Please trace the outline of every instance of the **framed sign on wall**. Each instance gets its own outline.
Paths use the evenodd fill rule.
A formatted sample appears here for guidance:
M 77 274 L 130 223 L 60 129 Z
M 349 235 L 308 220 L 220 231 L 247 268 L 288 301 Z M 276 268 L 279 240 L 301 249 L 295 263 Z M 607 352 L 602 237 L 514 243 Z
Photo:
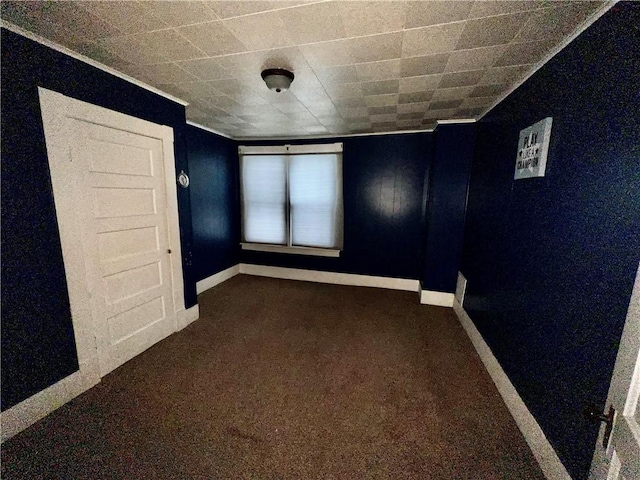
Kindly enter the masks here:
M 546 164 L 550 138 L 552 123 L 552 117 L 548 117 L 524 129 L 520 132 L 514 177 L 515 180 L 536 177 L 541 177 L 545 176 Z

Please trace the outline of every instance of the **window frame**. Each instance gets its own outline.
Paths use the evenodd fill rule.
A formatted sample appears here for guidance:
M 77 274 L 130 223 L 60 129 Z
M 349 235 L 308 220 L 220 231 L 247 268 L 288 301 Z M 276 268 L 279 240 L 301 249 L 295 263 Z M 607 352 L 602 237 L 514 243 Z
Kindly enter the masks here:
M 258 155 L 282 155 L 286 157 L 285 198 L 286 245 L 240 241 L 242 250 L 328 257 L 339 257 L 343 249 L 344 235 L 344 206 L 343 183 L 343 145 L 341 142 L 328 144 L 283 145 L 271 146 L 250 146 L 242 145 L 238 147 L 239 163 L 243 156 Z M 338 240 L 338 248 L 311 247 L 292 245 L 291 203 L 289 195 L 290 182 L 289 175 L 289 156 L 301 154 L 309 155 L 326 153 L 337 154 L 338 175 L 337 176 L 339 201 Z M 244 218 L 245 212 L 243 200 L 242 164 L 240 166 L 241 234 L 241 238 L 244 238 Z

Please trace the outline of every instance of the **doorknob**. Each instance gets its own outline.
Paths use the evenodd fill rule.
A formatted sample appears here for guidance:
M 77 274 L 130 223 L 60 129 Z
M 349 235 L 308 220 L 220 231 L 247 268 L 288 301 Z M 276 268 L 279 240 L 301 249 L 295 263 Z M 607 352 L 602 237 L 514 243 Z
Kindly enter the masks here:
M 167 249 L 167 253 L 170 254 L 172 253 L 171 249 Z
M 606 425 L 603 437 L 603 446 L 606 450 L 613 428 L 615 417 L 615 409 L 611 405 L 607 414 L 602 413 L 599 407 L 594 404 L 585 405 L 582 413 L 586 419 L 592 422 L 604 422 Z

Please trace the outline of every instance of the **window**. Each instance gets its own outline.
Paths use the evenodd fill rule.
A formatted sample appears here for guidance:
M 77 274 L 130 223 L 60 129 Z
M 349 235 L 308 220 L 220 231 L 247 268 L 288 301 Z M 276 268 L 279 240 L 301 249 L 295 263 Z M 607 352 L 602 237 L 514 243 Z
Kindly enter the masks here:
M 342 194 L 342 143 L 324 145 L 246 146 L 239 147 L 242 203 L 242 249 L 328 256 L 338 256 L 342 246 L 343 215 Z

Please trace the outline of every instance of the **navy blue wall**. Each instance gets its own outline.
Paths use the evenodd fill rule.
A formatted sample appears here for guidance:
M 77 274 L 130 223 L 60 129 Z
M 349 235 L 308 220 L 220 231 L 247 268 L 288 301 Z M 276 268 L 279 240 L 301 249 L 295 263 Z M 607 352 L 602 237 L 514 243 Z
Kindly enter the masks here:
M 2 28 L 2 104 L 1 141 L 2 157 L 1 228 L 2 256 L 2 409 L 8 408 L 72 373 L 78 369 L 69 304 L 37 91 L 38 85 L 68 96 L 174 128 L 177 169 L 188 171 L 184 136 L 185 120 L 184 107 L 95 68 L 8 31 Z M 189 198 L 187 190 L 179 189 L 180 222 L 185 269 L 185 297 L 188 307 L 196 303 L 195 284 L 189 264 L 191 253 L 191 225 Z
M 194 254 L 193 269 L 196 280 L 201 280 L 239 263 L 240 222 L 239 201 L 238 155 L 236 142 L 192 126 L 186 126 L 186 133 L 190 179 L 190 194 L 192 210 L 193 240 L 193 250 Z
M 241 261 L 247 263 L 401 278 L 418 279 L 421 271 L 424 235 L 423 186 L 426 171 L 431 160 L 433 144 L 433 133 L 390 135 L 329 139 L 322 142 L 342 141 L 344 145 L 343 161 L 344 217 L 344 249 L 339 258 L 318 257 L 247 251 L 241 251 Z M 274 143 L 322 143 L 312 141 L 300 142 L 283 141 Z
M 575 480 L 586 478 L 599 426 L 585 422 L 580 411 L 584 400 L 604 404 L 640 256 L 640 89 L 640 34 L 640 5 L 618 4 L 491 112 L 478 125 L 477 147 L 471 174 L 462 269 L 469 282 L 464 306 Z M 513 180 L 519 130 L 548 116 L 554 119 L 545 178 Z
M 475 132 L 475 124 L 445 124 L 437 126 L 436 135 L 436 144 L 427 191 L 426 237 L 424 259 L 424 267 L 421 279 L 422 289 L 443 292 L 454 292 L 462 253 L 462 244 L 470 169 L 474 150 Z

